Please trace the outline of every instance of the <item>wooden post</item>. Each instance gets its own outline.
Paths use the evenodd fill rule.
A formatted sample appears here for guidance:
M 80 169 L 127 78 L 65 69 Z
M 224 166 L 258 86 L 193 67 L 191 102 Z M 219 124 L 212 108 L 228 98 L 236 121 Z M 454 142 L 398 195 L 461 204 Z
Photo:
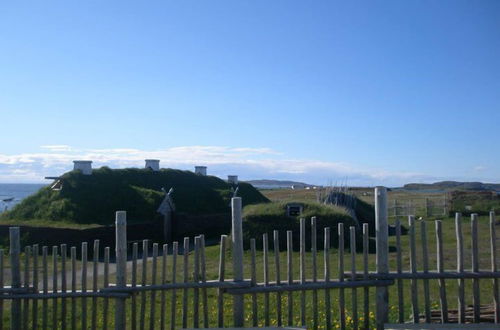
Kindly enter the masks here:
M 376 233 L 376 265 L 377 273 L 382 274 L 387 274 L 389 270 L 388 267 L 388 233 L 387 210 L 387 188 L 379 186 L 375 188 L 375 211 Z M 376 315 L 377 329 L 383 329 L 385 324 L 388 320 L 388 287 L 376 287 Z
M 287 232 L 287 281 L 289 285 L 293 285 L 293 232 L 289 230 Z M 288 304 L 288 326 L 293 326 L 293 292 L 289 291 L 287 296 Z
M 263 275 L 264 285 L 267 286 L 269 285 L 269 271 L 268 248 L 268 234 L 264 232 L 263 237 Z M 270 324 L 269 303 L 269 293 L 267 292 L 265 293 L 264 294 L 264 324 L 267 328 Z
M 330 243 L 330 227 L 326 227 L 324 230 L 324 282 L 330 282 L 330 259 L 329 255 Z M 332 328 L 331 319 L 331 303 L 330 290 L 325 288 L 325 309 L 326 329 L 330 330 Z
M 47 261 L 48 251 L 48 247 L 43 245 L 42 250 L 42 265 L 43 269 L 42 286 L 43 294 L 48 294 L 48 266 Z M 48 311 L 48 299 L 43 299 L 42 304 L 42 329 L 47 329 L 48 327 L 47 315 Z M 82 293 L 83 291 L 83 280 L 82 282 Z
M 464 249 L 463 242 L 462 225 L 461 214 L 456 212 L 455 217 L 456 236 L 457 244 L 457 273 L 463 273 L 464 269 Z M 465 291 L 464 278 L 458 280 L 458 323 L 465 323 Z
M 173 228 L 172 223 L 172 211 L 168 211 L 164 216 L 164 239 L 166 243 L 171 243 L 172 241 L 172 236 L 173 238 L 172 232 Z
M 131 286 L 136 288 L 137 284 L 137 270 L 138 248 L 138 243 L 133 243 L 132 248 L 132 258 L 131 281 Z M 137 301 L 136 294 L 132 294 L 131 299 L 131 328 L 132 330 L 136 330 L 137 328 Z
M 435 220 L 436 236 L 437 249 L 436 247 L 437 254 L 437 271 L 440 273 L 444 272 L 444 259 L 443 248 L 442 227 L 441 220 Z M 441 313 L 441 317 L 442 323 L 448 323 L 448 306 L 447 302 L 445 280 L 440 278 L 438 281 L 439 285 L 440 297 Z
M 157 258 L 158 260 L 158 243 L 154 243 L 153 245 L 152 268 L 152 277 L 151 284 L 154 285 L 156 284 L 158 263 Z M 155 325 L 155 321 L 156 303 L 155 304 L 156 298 L 156 291 L 152 290 L 150 296 L 150 320 L 149 329 L 154 329 Z
M 351 281 L 356 281 L 356 227 L 352 226 L 350 228 L 350 243 L 351 265 Z M 352 293 L 351 297 L 352 309 L 351 313 L 352 313 L 353 324 L 352 325 L 353 329 L 358 329 L 358 324 L 357 301 L 357 289 L 353 288 L 351 292 Z
M 256 286 L 257 282 L 256 261 L 256 241 L 253 237 L 250 241 L 251 257 L 251 280 L 252 286 Z M 258 325 L 258 311 L 257 298 L 257 294 L 252 294 L 252 325 L 255 327 L 259 326 Z M 222 322 L 219 326 L 219 327 L 223 327 L 223 323 Z
M 233 253 L 233 265 L 234 281 L 243 281 L 243 247 L 242 224 L 242 201 L 240 197 L 233 197 L 231 201 L 232 211 L 232 236 L 231 234 Z M 233 315 L 235 327 L 243 327 L 244 323 L 244 299 L 243 295 L 234 295 L 233 300 Z
M 447 216 L 447 194 L 445 193 L 443 197 L 443 216 Z
M 77 282 L 76 271 L 77 273 L 77 264 L 76 257 L 77 251 L 75 246 L 74 246 L 70 248 L 71 262 L 71 290 L 73 293 L 76 292 Z M 76 297 L 72 297 L 71 300 L 71 327 L 72 329 L 76 329 Z M 42 246 L 42 252 L 44 261 L 45 261 L 46 255 L 46 248 Z M 43 287 L 45 291 L 45 284 Z
M 168 244 L 163 244 L 162 253 L 162 258 L 161 279 L 161 283 L 162 285 L 167 283 L 167 264 L 168 248 Z M 165 330 L 166 317 L 165 312 L 166 314 L 166 292 L 162 290 L 161 292 L 160 305 L 160 328 L 161 330 Z
M 429 204 L 429 200 L 426 196 L 425 201 L 425 214 L 428 218 L 430 215 L 430 211 L 429 213 L 430 209 Z
M 116 287 L 126 287 L 126 279 L 127 245 L 126 218 L 126 211 L 117 211 L 115 223 L 116 227 L 116 251 L 115 249 L 116 257 Z M 115 303 L 115 330 L 125 330 L 126 326 L 125 303 L 125 298 L 116 298 Z
M 67 249 L 67 245 L 65 244 L 61 244 L 61 291 L 66 293 L 67 289 L 66 268 Z M 66 330 L 67 325 L 66 324 L 66 319 L 67 309 L 66 305 L 67 299 L 63 298 L 61 301 L 61 328 L 62 330 Z
M 280 261 L 279 254 L 280 256 L 279 247 L 279 231 L 274 229 L 273 234 L 273 242 L 275 261 L 275 273 L 276 285 L 280 285 L 281 281 L 280 268 Z M 277 322 L 277 326 L 280 327 L 282 326 L 282 314 L 281 297 L 281 293 L 277 292 L 279 293 L 276 293 L 276 300 Z
M 53 266 L 52 281 L 52 291 L 53 293 L 57 293 L 57 278 L 58 280 L 57 271 L 57 260 L 58 248 L 57 246 L 53 246 L 52 253 Z M 57 300 L 57 298 L 52 299 L 53 303 L 52 304 L 52 329 L 53 329 L 57 330 L 58 326 Z
M 84 293 L 87 291 L 87 272 L 88 250 L 88 242 L 82 242 L 81 251 L 81 292 Z M 87 329 L 87 298 L 82 296 L 81 301 L 81 329 Z M 44 281 L 47 282 L 47 266 L 43 266 L 45 267 L 44 272 Z M 44 265 L 46 265 L 46 261 L 44 261 Z M 45 285 L 47 287 L 49 286 Z M 46 312 L 43 313 L 46 314 Z
M 417 273 L 416 247 L 415 228 L 415 218 L 412 214 L 408 218 L 409 230 L 408 235 L 409 233 L 410 247 L 410 266 L 412 275 Z M 412 307 L 413 323 L 419 323 L 419 309 L 418 298 L 417 281 L 416 277 L 411 280 L 411 295 Z
M 396 241 L 397 253 L 396 257 L 397 271 L 398 275 L 402 273 L 402 262 L 401 239 L 401 224 L 399 219 L 396 219 L 395 225 L 396 233 Z M 397 279 L 398 302 L 398 323 L 404 323 L 405 318 L 404 317 L 404 306 L 403 287 L 403 283 L 402 279 Z
M 363 280 L 368 281 L 369 271 L 368 267 L 369 241 L 369 227 L 368 223 L 363 223 Z M 369 328 L 369 287 L 363 288 L 364 295 L 364 299 L 363 318 L 364 319 L 363 326 L 364 330 Z
M 99 251 L 99 240 L 94 240 L 93 263 L 93 288 L 92 288 L 94 292 L 97 292 L 98 288 L 98 273 Z M 93 297 L 92 302 L 92 309 L 91 320 L 92 328 L 95 329 L 97 328 L 97 297 Z
M 39 277 L 38 266 L 39 248 L 39 244 L 34 244 L 33 247 L 33 284 L 33 288 L 35 292 L 39 292 Z M 32 305 L 32 330 L 38 330 L 38 300 L 34 299 Z M 0 258 L 3 258 L 3 252 L 0 251 Z M 3 279 L 0 282 L 0 287 L 3 287 Z M 0 308 L 2 307 L 0 304 Z M 0 269 L 1 271 L 1 266 Z
M 193 280 L 195 283 L 199 283 L 199 279 L 200 251 L 200 236 L 196 236 L 194 239 L 194 263 Z M 193 290 L 193 312 L 192 316 L 193 322 L 193 328 L 199 328 L 199 288 L 195 287 Z
M 205 238 L 203 234 L 200 237 L 201 248 L 200 255 L 200 263 L 201 279 L 202 283 L 206 282 L 206 266 L 205 243 Z M 206 287 L 201 289 L 202 294 L 203 312 L 203 324 L 204 328 L 209 328 L 208 311 L 208 300 L 207 291 Z
M 338 235 L 338 281 L 343 283 L 344 279 L 344 223 L 340 222 L 337 229 Z M 345 293 L 344 288 L 341 287 L 339 290 L 339 308 L 340 328 L 344 330 L 346 326 L 345 307 Z
M 147 272 L 148 268 L 147 266 L 149 241 L 144 238 L 142 246 L 142 270 L 141 283 L 144 287 L 147 283 Z M 140 307 L 140 314 L 139 323 L 140 325 L 139 330 L 145 330 L 146 318 L 146 292 L 142 290 L 141 294 Z
M 178 242 L 173 242 L 172 247 L 172 283 L 175 284 L 177 279 L 177 266 L 178 246 Z M 174 330 L 176 325 L 176 308 L 177 304 L 176 302 L 177 294 L 175 288 L 173 291 L 172 289 L 171 300 L 171 325 L 169 329 Z
M 300 260 L 299 258 L 300 264 L 300 283 L 305 285 L 306 281 L 306 277 L 305 254 L 305 250 L 306 246 L 305 237 L 305 218 L 301 218 L 300 221 Z M 301 294 L 301 326 L 306 326 L 306 291 L 302 289 Z
M 104 252 L 104 275 L 103 284 L 104 288 L 110 287 L 109 286 L 109 271 L 110 251 L 110 247 L 105 247 Z M 109 303 L 109 299 L 105 297 L 103 307 L 103 330 L 107 330 L 108 329 L 108 325 Z
M 316 217 L 311 217 L 311 246 L 312 264 L 313 282 L 317 282 L 317 234 L 316 221 Z M 312 293 L 313 297 L 313 329 L 318 329 L 318 298 L 317 291 L 314 289 Z
M 496 243 L 496 239 L 495 222 L 496 224 L 495 216 L 495 212 L 490 210 L 490 236 L 491 258 L 491 271 L 496 273 L 497 269 L 497 262 Z M 494 278 L 493 281 L 494 311 L 495 309 L 495 323 L 500 323 L 500 306 L 499 293 L 498 291 L 499 287 L 498 278 Z
M 9 227 L 10 249 L 11 277 L 11 288 L 20 288 L 21 286 L 20 256 L 20 232 L 19 227 Z M 17 330 L 21 329 L 21 299 L 13 299 L 11 303 L 11 312 L 10 329 Z
M 428 273 L 428 256 L 427 233 L 426 224 L 425 220 L 421 220 L 421 234 L 422 256 L 423 272 Z M 423 280 L 424 291 L 425 321 L 427 323 L 431 323 L 431 310 L 430 301 L 429 282 L 428 278 Z
M 4 288 L 4 250 L 0 248 L 0 288 Z M 0 330 L 4 329 L 3 317 L 4 305 L 3 299 L 0 299 Z M 36 323 L 35 318 L 33 318 L 34 322 L 34 327 L 36 327 Z M 35 305 L 36 300 L 33 301 L 34 305 Z M 34 287 L 36 282 L 35 283 L 34 281 Z M 36 258 L 33 259 L 36 260 Z
M 220 282 L 223 282 L 225 277 L 225 261 L 226 245 L 227 235 L 221 235 L 220 244 L 220 250 L 219 267 L 218 278 Z M 218 328 L 222 328 L 224 324 L 224 317 L 223 306 L 224 308 L 223 299 L 223 295 L 224 293 L 222 289 L 218 289 L 217 306 L 218 304 Z
M 472 252 L 472 272 L 479 272 L 479 260 L 478 237 L 478 214 L 471 214 L 471 218 Z M 480 290 L 479 279 L 473 279 L 473 315 L 474 323 L 480 323 Z
M 183 248 L 183 282 L 186 283 L 188 282 L 189 274 L 189 237 L 184 237 Z M 182 308 L 182 327 L 187 329 L 188 311 L 188 289 L 184 287 L 183 291 Z
M 26 245 L 25 249 L 25 253 L 24 274 L 24 287 L 25 289 L 29 289 L 30 285 L 30 273 L 29 275 L 30 267 L 30 263 L 31 247 Z M 25 299 L 23 303 L 23 308 L 22 306 L 23 312 L 22 320 L 23 324 L 23 329 L 28 329 L 29 315 L 29 299 Z

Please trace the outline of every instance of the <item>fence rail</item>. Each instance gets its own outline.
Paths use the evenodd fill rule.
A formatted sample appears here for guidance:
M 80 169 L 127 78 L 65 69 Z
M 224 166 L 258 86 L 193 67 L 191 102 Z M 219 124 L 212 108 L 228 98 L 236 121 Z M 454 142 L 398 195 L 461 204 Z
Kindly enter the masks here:
M 241 198 L 232 198 L 233 228 L 230 239 L 223 234 L 218 251 L 211 249 L 208 256 L 203 234 L 192 239 L 185 238 L 181 247 L 178 242 L 162 246 L 143 241 L 141 250 L 137 241 L 131 245 L 131 256 L 127 250 L 126 213 L 120 210 L 116 215 L 116 243 L 114 255 L 109 247 L 101 247 L 98 240 L 93 242 L 91 258 L 88 257 L 89 245 L 83 242 L 80 249 L 63 245 L 52 247 L 50 256 L 48 247 L 27 246 L 21 254 L 20 230 L 14 226 L 10 231 L 9 263 L 4 259 L 4 251 L 0 251 L 0 329 L 108 329 L 163 329 L 236 326 L 305 326 L 309 328 L 366 328 L 375 326 L 381 330 L 390 319 L 389 294 L 396 296 L 397 315 L 391 317 L 398 322 L 432 322 L 436 313 L 431 307 L 431 280 L 438 281 L 440 322 L 449 322 L 449 280 L 457 280 L 458 322 L 468 322 L 465 294 L 465 281 L 470 279 L 473 299 L 471 321 L 480 323 L 485 315 L 481 305 L 480 283 L 492 281 L 494 323 L 500 322 L 498 282 L 500 275 L 496 263 L 495 215 L 491 212 L 489 224 L 490 269 L 479 269 L 478 220 L 476 214 L 471 217 L 471 271 L 464 269 L 465 252 L 461 216 L 457 214 L 455 222 L 457 270 L 445 270 L 444 265 L 442 221 L 435 221 L 436 269 L 430 270 L 427 222 L 409 216 L 409 271 L 403 270 L 403 252 L 400 220 L 395 221 L 395 270 L 390 271 L 387 201 L 386 188 L 377 187 L 375 193 L 376 231 L 376 271 L 370 270 L 370 241 L 368 224 L 364 223 L 359 233 L 356 227 L 345 229 L 342 222 L 335 228 L 324 228 L 322 233 L 324 243 L 321 260 L 317 245 L 319 231 L 316 218 L 300 220 L 299 251 L 294 251 L 293 233 L 286 230 L 286 251 L 280 251 L 280 231 L 272 232 L 272 251 L 269 245 L 269 233 L 262 233 L 262 251 L 257 251 L 256 239 L 249 240 L 250 251 L 243 252 Z M 411 313 L 407 319 L 405 291 L 408 282 Z M 332 267 L 332 247 L 337 248 L 336 267 Z M 332 234 L 337 235 L 337 246 L 332 246 Z M 415 233 L 420 226 L 420 241 Z M 207 268 L 215 269 L 217 273 L 208 273 Z M 231 257 L 232 268 L 226 266 Z M 420 270 L 417 255 L 421 256 Z M 424 291 L 418 290 L 421 283 Z M 417 251 L 418 240 L 421 250 Z

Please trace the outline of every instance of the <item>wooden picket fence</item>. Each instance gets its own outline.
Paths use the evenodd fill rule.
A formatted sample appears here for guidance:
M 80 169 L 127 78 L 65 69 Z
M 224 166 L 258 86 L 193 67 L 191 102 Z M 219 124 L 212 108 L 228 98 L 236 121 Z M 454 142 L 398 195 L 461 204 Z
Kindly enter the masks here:
M 155 243 L 150 251 L 149 242 L 145 240 L 140 252 L 138 242 L 133 242 L 128 250 L 126 234 L 126 213 L 120 210 L 116 215 L 116 246 L 113 252 L 109 247 L 101 248 L 98 241 L 94 241 L 92 255 L 89 261 L 87 243 L 83 243 L 79 252 L 75 246 L 69 249 L 65 244 L 52 248 L 51 262 L 48 247 L 26 246 L 21 256 L 19 227 L 10 228 L 9 273 L 5 264 L 4 253 L 0 250 L 0 329 L 108 329 L 163 329 L 236 326 L 300 326 L 310 328 L 384 328 L 388 321 L 389 309 L 389 286 L 397 285 L 398 323 L 408 322 L 404 310 L 404 281 L 410 281 L 411 322 L 433 322 L 428 281 L 436 279 L 439 283 L 440 311 L 439 316 L 442 323 L 449 323 L 445 280 L 458 279 L 458 322 L 464 324 L 466 320 L 465 280 L 472 280 L 473 302 L 473 322 L 481 322 L 480 281 L 488 279 L 493 282 L 494 323 L 500 323 L 498 284 L 500 276 L 496 266 L 495 214 L 490 215 L 491 270 L 479 270 L 477 216 L 471 218 L 472 270 L 467 272 L 464 267 L 464 244 L 461 215 L 456 216 L 457 260 L 457 271 L 448 271 L 443 268 L 443 237 L 441 221 L 436 221 L 437 270 L 429 271 L 426 222 L 421 222 L 421 243 L 423 260 L 420 271 L 417 266 L 417 240 L 415 232 L 416 224 L 414 217 L 409 216 L 410 271 L 403 271 L 401 236 L 401 223 L 396 220 L 396 271 L 389 271 L 389 247 L 387 215 L 387 195 L 385 187 L 376 187 L 375 192 L 376 234 L 376 271 L 369 270 L 369 235 L 367 223 L 361 229 L 362 269 L 356 269 L 356 227 L 349 227 L 350 269 L 344 268 L 344 223 L 338 224 L 337 278 L 332 278 L 331 259 L 331 228 L 324 228 L 323 262 L 318 256 L 316 219 L 312 217 L 310 225 L 310 255 L 306 258 L 306 219 L 300 220 L 299 278 L 295 278 L 296 263 L 292 231 L 286 231 L 286 272 L 281 268 L 279 231 L 273 231 L 273 253 L 270 257 L 268 233 L 264 233 L 262 239 L 262 252 L 257 251 L 256 240 L 250 239 L 250 250 L 246 258 L 243 249 L 241 198 L 232 198 L 232 231 L 230 239 L 223 234 L 220 241 L 217 279 L 208 280 L 205 241 L 203 234 L 194 238 L 194 246 L 189 238 L 185 238 L 181 247 L 177 241 L 161 247 Z M 424 314 L 419 312 L 418 283 L 423 283 L 424 297 Z M 228 251 L 232 262 L 232 279 L 226 278 Z M 311 278 L 307 278 L 306 261 L 310 262 Z M 10 274 L 10 286 L 4 285 L 5 274 Z M 262 265 L 257 266 L 257 257 L 261 253 Z M 263 282 L 258 282 L 259 272 L 263 274 Z M 250 276 L 245 279 L 245 268 Z M 274 264 L 268 260 L 274 256 Z M 352 294 L 347 298 L 345 290 Z

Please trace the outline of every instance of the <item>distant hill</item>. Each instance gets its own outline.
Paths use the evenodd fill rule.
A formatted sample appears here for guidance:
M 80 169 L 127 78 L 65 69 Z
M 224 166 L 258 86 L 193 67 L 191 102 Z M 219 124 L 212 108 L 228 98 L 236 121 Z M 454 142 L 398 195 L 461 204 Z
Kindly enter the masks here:
M 47 186 L 25 199 L 11 210 L 1 214 L 0 219 L 61 221 L 82 224 L 113 224 L 115 211 L 120 210 L 126 210 L 129 223 L 137 223 L 150 222 L 162 217 L 156 212 L 165 195 L 161 188 L 169 189 L 174 188 L 172 198 L 176 208 L 176 212 L 191 215 L 230 214 L 230 200 L 232 196 L 232 186 L 225 181 L 213 176 L 202 176 L 189 171 L 184 171 L 172 169 L 162 169 L 156 172 L 146 169 L 129 168 L 125 169 L 112 169 L 104 167 L 93 170 L 92 175 L 84 175 L 79 171 L 68 172 L 61 176 L 62 184 L 62 191 L 53 190 Z M 249 183 L 240 182 L 238 193 L 245 205 L 265 202 L 269 200 Z
M 305 188 L 306 187 L 311 187 L 315 185 L 312 185 L 301 182 L 282 180 L 268 180 L 262 179 L 260 180 L 254 180 L 244 181 L 259 189 L 270 189 L 289 188 L 293 186 Z
M 429 184 L 415 183 L 406 184 L 402 187 L 405 189 L 412 190 L 471 190 L 476 191 L 489 190 L 500 191 L 500 184 L 491 183 L 473 182 L 468 182 L 446 181 L 442 181 Z

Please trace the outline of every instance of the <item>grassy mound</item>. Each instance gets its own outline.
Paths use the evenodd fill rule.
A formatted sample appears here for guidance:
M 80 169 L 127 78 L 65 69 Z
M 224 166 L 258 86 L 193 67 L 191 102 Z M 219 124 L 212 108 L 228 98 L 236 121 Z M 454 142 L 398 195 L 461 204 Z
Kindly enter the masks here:
M 176 207 L 176 212 L 195 215 L 206 214 L 229 213 L 230 209 L 231 187 L 228 183 L 214 176 L 201 176 L 189 171 L 166 169 L 155 172 L 148 169 L 112 169 L 104 167 L 93 171 L 91 176 L 82 175 L 80 171 L 72 171 L 62 175 L 63 189 L 59 191 L 52 190 L 48 187 L 41 188 L 36 194 L 28 197 L 10 211 L 2 214 L 0 219 L 30 220 L 37 219 L 85 224 L 113 224 L 115 210 L 126 210 L 129 223 L 151 222 L 160 219 L 161 215 L 155 212 L 165 195 L 161 190 L 162 186 L 167 190 L 173 187 L 173 200 Z M 242 197 L 244 205 L 268 202 L 264 196 L 249 184 L 240 182 L 238 196 Z
M 375 210 L 374 206 L 358 198 L 354 210 L 360 224 L 364 223 L 368 223 L 370 236 L 375 236 Z
M 286 231 L 293 230 L 294 249 L 298 249 L 299 245 L 300 219 L 302 217 L 306 218 L 307 244 L 309 250 L 310 244 L 310 218 L 315 215 L 317 219 L 317 240 L 318 248 L 323 248 L 323 231 L 325 227 L 331 227 L 331 238 L 332 246 L 337 246 L 338 238 L 337 228 L 339 223 L 344 223 L 345 233 L 344 231 L 345 242 L 348 242 L 349 231 L 349 227 L 355 225 L 354 221 L 344 208 L 327 205 L 311 202 L 301 202 L 304 206 L 302 215 L 295 217 L 290 217 L 286 215 L 286 202 L 276 202 L 272 203 L 249 205 L 244 208 L 243 234 L 246 245 L 252 237 L 258 241 L 257 246 L 262 248 L 262 234 L 267 233 L 271 242 L 274 229 L 279 231 L 280 238 L 280 249 L 286 249 Z

